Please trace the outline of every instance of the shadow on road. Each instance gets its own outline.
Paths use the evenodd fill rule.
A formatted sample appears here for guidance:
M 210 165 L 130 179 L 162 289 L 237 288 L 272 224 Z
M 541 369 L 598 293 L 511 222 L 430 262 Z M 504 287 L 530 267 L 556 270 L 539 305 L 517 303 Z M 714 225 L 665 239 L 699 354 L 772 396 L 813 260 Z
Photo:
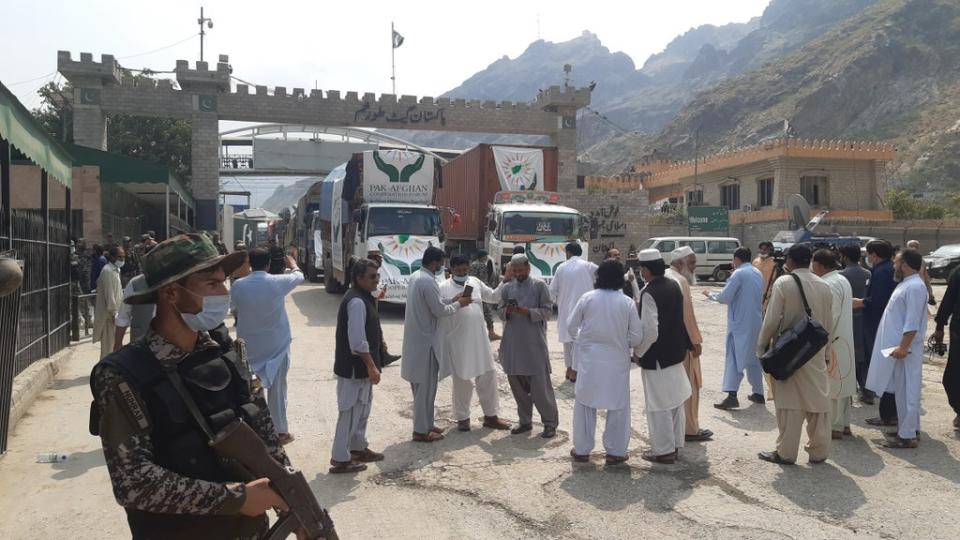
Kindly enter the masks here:
M 79 386 L 85 386 L 89 384 L 89 376 L 81 376 L 71 379 L 57 379 L 48 387 L 52 390 L 60 390 L 67 389 Z
M 734 428 L 746 431 L 761 432 L 769 432 L 777 429 L 776 419 L 773 413 L 764 405 L 753 404 L 739 409 L 734 409 L 716 417 L 720 421 Z
M 105 466 L 105 463 L 102 450 L 99 448 L 84 452 L 71 453 L 67 461 L 56 463 L 51 466 L 56 472 L 50 477 L 57 481 L 73 479 L 80 476 L 92 469 L 98 467 Z
M 893 449 L 881 448 L 881 449 L 911 464 L 918 469 L 941 477 L 956 484 L 960 484 L 960 462 L 952 456 L 945 443 L 939 440 L 933 439 L 925 432 L 921 432 L 920 446 L 916 449 Z
M 305 287 L 301 285 L 290 295 L 299 311 L 307 318 L 307 326 L 330 327 L 335 327 L 338 309 L 342 296 L 326 293 L 322 287 L 318 286 Z
M 864 493 L 853 479 L 845 474 L 837 467 L 828 462 L 818 465 L 811 465 L 810 467 L 786 466 L 772 483 L 772 488 L 799 507 L 806 510 L 826 514 L 836 518 L 848 518 L 854 515 L 856 510 L 866 503 L 866 498 Z
M 830 459 L 839 466 L 852 475 L 863 477 L 870 477 L 879 474 L 884 468 L 883 460 L 866 438 L 859 436 L 854 437 L 846 437 L 839 441 L 833 441 Z

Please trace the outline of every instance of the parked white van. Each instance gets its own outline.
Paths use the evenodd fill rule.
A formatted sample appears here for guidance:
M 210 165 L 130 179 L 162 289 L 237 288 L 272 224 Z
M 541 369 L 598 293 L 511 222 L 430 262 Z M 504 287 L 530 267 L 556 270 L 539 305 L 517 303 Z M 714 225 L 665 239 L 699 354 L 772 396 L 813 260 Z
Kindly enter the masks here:
M 671 252 L 679 247 L 689 246 L 697 256 L 697 276 L 702 278 L 711 277 L 716 281 L 726 281 L 732 272 L 733 253 L 741 246 L 739 239 L 731 237 L 656 237 L 648 240 L 641 245 L 640 249 L 656 249 L 661 252 L 665 261 L 669 264 L 671 259 Z

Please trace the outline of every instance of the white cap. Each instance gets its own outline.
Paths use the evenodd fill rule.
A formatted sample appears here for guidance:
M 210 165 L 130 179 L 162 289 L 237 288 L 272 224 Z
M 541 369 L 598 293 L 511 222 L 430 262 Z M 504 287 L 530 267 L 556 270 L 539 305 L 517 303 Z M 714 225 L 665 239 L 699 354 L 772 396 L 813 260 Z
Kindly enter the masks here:
M 637 257 L 640 262 L 647 262 L 659 260 L 662 260 L 662 256 L 660 252 L 656 249 L 644 249 L 638 253 Z
M 682 246 L 670 252 L 673 259 L 678 259 L 686 257 L 694 254 L 692 248 L 688 246 Z

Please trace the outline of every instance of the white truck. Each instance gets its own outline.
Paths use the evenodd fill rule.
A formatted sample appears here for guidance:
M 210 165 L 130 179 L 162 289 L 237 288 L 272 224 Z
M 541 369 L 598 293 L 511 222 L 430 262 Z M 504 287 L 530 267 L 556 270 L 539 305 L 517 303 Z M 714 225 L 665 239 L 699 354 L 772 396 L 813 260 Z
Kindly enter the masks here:
M 549 284 L 558 266 L 566 260 L 565 245 L 574 240 L 581 246 L 584 254 L 588 253 L 587 233 L 589 226 L 582 214 L 575 209 L 559 205 L 558 193 L 538 191 L 518 192 L 498 192 L 488 212 L 484 245 L 498 272 L 502 272 L 504 266 L 513 255 L 515 246 L 522 246 L 531 264 L 531 275 L 542 279 Z
M 378 251 L 384 261 L 380 271 L 380 299 L 385 302 L 402 304 L 406 303 L 406 290 L 411 275 L 421 267 L 423 254 L 427 247 L 434 246 L 443 249 L 444 236 L 439 209 L 433 205 L 435 174 L 438 168 L 435 158 L 418 152 L 395 150 L 373 150 L 355 154 L 350 160 L 330 173 L 323 182 L 333 182 L 330 221 L 320 223 L 325 289 L 332 293 L 343 291 L 349 283 L 350 269 L 354 261 Z

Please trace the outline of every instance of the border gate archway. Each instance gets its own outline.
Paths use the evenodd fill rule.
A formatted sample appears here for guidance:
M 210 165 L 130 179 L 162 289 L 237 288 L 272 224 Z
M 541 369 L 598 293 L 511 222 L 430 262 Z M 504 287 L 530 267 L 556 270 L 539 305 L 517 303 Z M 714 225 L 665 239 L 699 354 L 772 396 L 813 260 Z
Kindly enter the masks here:
M 575 190 L 577 173 L 576 154 L 577 143 L 576 111 L 590 103 L 590 89 L 554 86 L 540 92 L 532 103 L 503 102 L 394 95 L 350 92 L 293 89 L 290 93 L 283 87 L 231 85 L 231 67 L 227 56 L 222 54 L 213 70 L 206 62 L 197 62 L 193 68 L 184 60 L 178 60 L 174 71 L 179 89 L 175 89 L 171 80 L 134 79 L 124 75 L 113 55 L 102 55 L 98 63 L 90 53 L 81 53 L 79 61 L 73 59 L 68 51 L 58 51 L 58 69 L 73 85 L 74 120 L 73 131 L 75 144 L 107 150 L 106 117 L 110 114 L 188 118 L 192 124 L 192 187 L 197 205 L 197 229 L 213 230 L 216 226 L 216 209 L 219 187 L 219 153 L 218 124 L 220 120 L 434 131 L 547 135 L 559 150 L 558 187 L 561 192 Z

